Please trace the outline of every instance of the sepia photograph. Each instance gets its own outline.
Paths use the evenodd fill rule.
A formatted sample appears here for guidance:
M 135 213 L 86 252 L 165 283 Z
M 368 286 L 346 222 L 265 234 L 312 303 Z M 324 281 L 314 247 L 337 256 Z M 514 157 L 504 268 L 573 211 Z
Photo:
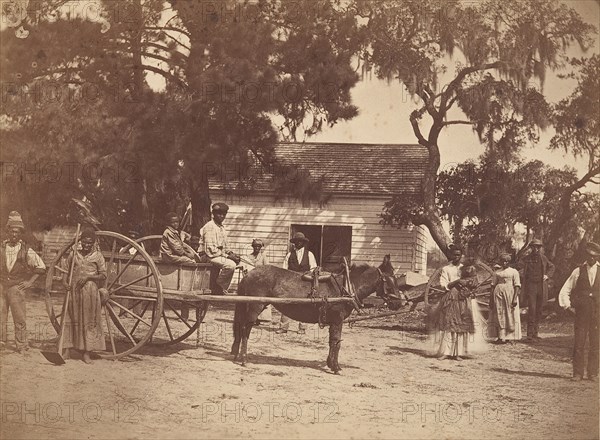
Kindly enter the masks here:
M 0 440 L 27 439 L 524 439 L 600 439 L 599 367 L 600 247 L 600 0 L 0 0 Z

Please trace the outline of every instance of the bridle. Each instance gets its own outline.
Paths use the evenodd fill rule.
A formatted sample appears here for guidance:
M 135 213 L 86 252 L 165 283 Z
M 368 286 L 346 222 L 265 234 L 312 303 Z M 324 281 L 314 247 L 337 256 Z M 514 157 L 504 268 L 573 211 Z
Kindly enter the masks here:
M 379 268 L 377 268 L 379 275 L 376 286 L 376 292 L 377 296 L 381 297 L 386 303 L 393 301 L 407 301 L 406 295 L 401 292 L 397 292 L 396 284 L 393 275 L 389 275 L 385 273 Z

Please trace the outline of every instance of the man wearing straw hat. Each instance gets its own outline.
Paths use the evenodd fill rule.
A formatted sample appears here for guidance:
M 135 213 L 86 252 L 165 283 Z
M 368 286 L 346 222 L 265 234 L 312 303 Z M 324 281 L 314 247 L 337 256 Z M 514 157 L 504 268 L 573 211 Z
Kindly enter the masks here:
M 292 251 L 288 252 L 284 260 L 283 268 L 293 271 L 302 273 L 317 268 L 317 263 L 314 254 L 305 247 L 309 240 L 302 232 L 296 232 L 290 240 L 294 247 Z M 279 329 L 275 332 L 279 334 L 288 332 L 291 319 L 283 314 L 281 316 Z M 306 332 L 306 328 L 304 324 L 299 321 L 298 333 L 303 334 Z
M 573 363 L 573 381 L 581 381 L 584 374 L 585 343 L 589 336 L 589 349 L 587 367 L 588 380 L 598 382 L 599 360 L 599 321 L 598 316 L 600 304 L 600 274 L 599 270 L 600 250 L 600 245 L 589 241 L 584 248 L 587 255 L 586 262 L 579 267 L 575 268 L 561 289 L 558 299 L 559 305 L 564 309 L 569 309 L 575 313 Z
M 16 210 L 9 213 L 7 225 L 8 240 L 3 241 L 0 247 L 0 342 L 4 349 L 7 343 L 8 312 L 10 308 L 13 319 L 15 330 L 16 351 L 20 353 L 29 349 L 27 338 L 25 291 L 31 287 L 40 274 L 44 274 L 46 267 L 41 258 L 21 239 L 25 227 L 20 214 Z

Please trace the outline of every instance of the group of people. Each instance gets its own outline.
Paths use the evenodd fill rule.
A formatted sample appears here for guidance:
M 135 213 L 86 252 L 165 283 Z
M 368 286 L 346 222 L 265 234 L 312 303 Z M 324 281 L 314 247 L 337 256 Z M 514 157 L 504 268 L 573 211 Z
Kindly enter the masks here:
M 521 273 L 510 265 L 512 259 L 509 254 L 501 254 L 496 269 L 496 283 L 493 290 L 487 327 L 494 330 L 497 345 L 521 340 L 520 298 L 525 298 L 527 303 L 527 342 L 539 341 L 539 325 L 542 315 L 542 308 L 548 298 L 548 280 L 552 277 L 555 267 L 542 252 L 542 241 L 534 240 L 530 243 L 531 251 L 520 263 Z M 96 245 L 96 235 L 93 229 L 85 227 L 80 236 L 80 245 L 66 258 L 63 278 L 64 288 L 72 290 L 72 298 L 65 318 L 67 331 L 64 336 L 65 357 L 69 357 L 72 349 L 81 352 L 83 361 L 89 364 L 92 352 L 106 350 L 101 321 L 102 307 L 109 295 L 104 287 L 107 271 L 104 258 Z M 439 302 L 431 311 L 428 318 L 436 336 L 437 354 L 440 359 L 462 359 L 469 354 L 470 346 L 477 339 L 476 330 L 482 320 L 475 294 L 478 286 L 477 274 L 472 262 L 462 263 L 463 250 L 455 246 L 452 250 L 449 264 L 443 267 L 440 276 L 440 285 L 444 292 Z M 23 241 L 24 224 L 20 213 L 11 211 L 6 225 L 7 239 L 0 244 L 0 343 L 3 350 L 7 345 L 7 326 L 9 309 L 14 322 L 16 352 L 26 352 L 29 348 L 27 336 L 25 292 L 46 269 L 41 257 Z M 598 271 L 600 256 L 600 245 L 590 242 L 585 247 L 587 257 L 585 263 L 574 269 L 562 287 L 558 296 L 559 306 L 575 313 L 575 331 L 573 357 L 573 380 L 582 381 L 586 368 L 584 353 L 587 339 L 589 342 L 589 353 L 587 361 L 587 378 L 594 381 L 598 380 L 598 309 L 600 305 L 600 277 Z M 192 247 L 186 244 L 179 230 L 179 215 L 169 213 L 160 246 L 161 258 L 165 261 L 178 264 L 209 262 L 219 270 L 213 294 L 228 294 L 234 272 L 242 258 L 230 249 L 226 229 L 223 223 L 230 208 L 224 203 L 215 203 L 212 207 L 212 220 L 201 228 L 197 246 Z M 302 232 L 296 232 L 290 240 L 293 246 L 283 259 L 283 268 L 302 273 L 317 268 L 316 256 L 305 247 L 309 241 Z M 252 242 L 252 252 L 245 256 L 244 262 L 252 268 L 267 264 L 263 241 L 255 238 Z M 291 320 L 282 314 L 278 333 L 287 333 Z M 304 325 L 299 323 L 299 333 L 305 333 Z M 72 280 L 66 277 L 72 272 Z M 521 295 L 522 286 L 526 295 Z
M 534 239 L 530 244 L 530 253 L 521 260 L 519 267 L 523 275 L 516 269 L 510 266 L 512 258 L 510 254 L 506 253 L 501 254 L 496 269 L 496 283 L 491 297 L 489 329 L 497 334 L 496 344 L 504 344 L 522 340 L 520 310 L 522 305 L 527 305 L 527 332 L 525 340 L 529 342 L 536 342 L 540 340 L 539 331 L 539 324 L 541 320 L 543 305 L 548 301 L 548 282 L 554 274 L 555 266 L 542 252 L 543 243 L 538 239 Z M 521 298 L 525 299 L 524 304 L 519 303 Z M 526 295 L 521 295 L 522 286 Z
M 494 344 L 513 343 L 522 339 L 521 326 L 520 297 L 526 298 L 527 308 L 527 333 L 525 341 L 534 343 L 540 340 L 539 325 L 542 315 L 542 309 L 548 298 L 548 281 L 553 275 L 555 267 L 542 252 L 543 243 L 536 239 L 530 243 L 531 250 L 519 266 L 522 274 L 510 265 L 512 258 L 508 253 L 500 255 L 496 271 L 496 280 L 490 300 L 490 312 L 487 324 L 478 328 L 478 324 L 482 323 L 478 302 L 475 296 L 478 285 L 477 275 L 472 262 L 462 263 L 463 251 L 458 247 L 452 247 L 449 264 L 442 268 L 439 283 L 444 292 L 439 302 L 429 310 L 428 322 L 434 335 L 438 358 L 461 360 L 470 354 L 470 344 L 490 335 L 490 331 L 496 338 Z M 599 341 L 598 314 L 600 303 L 600 277 L 598 271 L 600 256 L 600 245 L 589 241 L 585 246 L 586 260 L 580 267 L 575 268 L 560 290 L 558 297 L 558 306 L 575 313 L 573 361 L 573 381 L 582 381 L 586 369 L 585 354 L 586 341 L 590 343 L 587 364 L 587 378 L 592 381 L 598 381 L 599 357 Z M 525 291 L 525 295 L 521 295 L 521 286 Z
M 219 272 L 214 284 L 213 294 L 222 295 L 228 295 L 230 286 L 236 269 L 243 259 L 231 249 L 228 239 L 227 228 L 223 225 L 230 207 L 224 203 L 216 203 L 211 206 L 212 219 L 201 228 L 197 242 L 192 246 L 186 244 L 183 239 L 179 230 L 180 217 L 174 213 L 167 214 L 168 223 L 161 240 L 160 253 L 163 261 L 179 264 L 210 262 Z M 296 232 L 290 240 L 294 249 L 286 254 L 283 263 L 283 268 L 297 272 L 305 272 L 317 268 L 317 263 L 314 254 L 305 247 L 309 241 L 302 232 Z M 252 252 L 244 257 L 244 266 L 250 269 L 263 265 L 268 264 L 264 250 L 264 241 L 255 238 L 252 242 Z M 277 333 L 288 333 L 291 320 L 282 313 Z M 259 321 L 271 321 L 271 309 L 269 305 L 259 317 Z M 304 323 L 298 323 L 298 333 L 303 334 L 307 331 Z
M 105 350 L 105 341 L 101 323 L 102 302 L 107 299 L 107 291 L 102 287 L 106 277 L 106 267 L 104 258 L 95 246 L 96 236 L 94 229 L 84 228 L 80 236 L 80 245 L 64 262 L 62 281 L 66 289 L 71 290 L 71 298 L 65 318 L 64 347 L 64 357 L 69 358 L 72 349 L 81 352 L 83 361 L 91 364 L 91 352 Z M 46 271 L 46 267 L 41 257 L 22 240 L 25 227 L 21 215 L 15 211 L 11 211 L 6 226 L 8 239 L 2 242 L 0 256 L 0 343 L 3 349 L 7 348 L 8 314 L 10 309 L 14 323 L 16 352 L 28 354 L 29 349 L 27 330 L 25 291 L 32 287 L 36 279 Z

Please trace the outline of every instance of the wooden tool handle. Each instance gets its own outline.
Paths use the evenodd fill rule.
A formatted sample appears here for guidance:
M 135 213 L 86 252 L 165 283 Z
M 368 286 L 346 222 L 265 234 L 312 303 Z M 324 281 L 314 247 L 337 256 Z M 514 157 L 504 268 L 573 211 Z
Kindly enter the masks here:
M 66 322 L 66 316 L 68 312 L 71 290 L 72 279 L 73 275 L 79 237 L 80 229 L 80 224 L 78 224 L 77 227 L 74 245 L 74 250 L 69 272 L 68 281 L 69 289 L 67 290 L 67 294 L 65 300 L 62 319 L 60 329 L 60 333 L 57 351 L 62 357 L 62 350 L 64 339 L 64 333 Z

